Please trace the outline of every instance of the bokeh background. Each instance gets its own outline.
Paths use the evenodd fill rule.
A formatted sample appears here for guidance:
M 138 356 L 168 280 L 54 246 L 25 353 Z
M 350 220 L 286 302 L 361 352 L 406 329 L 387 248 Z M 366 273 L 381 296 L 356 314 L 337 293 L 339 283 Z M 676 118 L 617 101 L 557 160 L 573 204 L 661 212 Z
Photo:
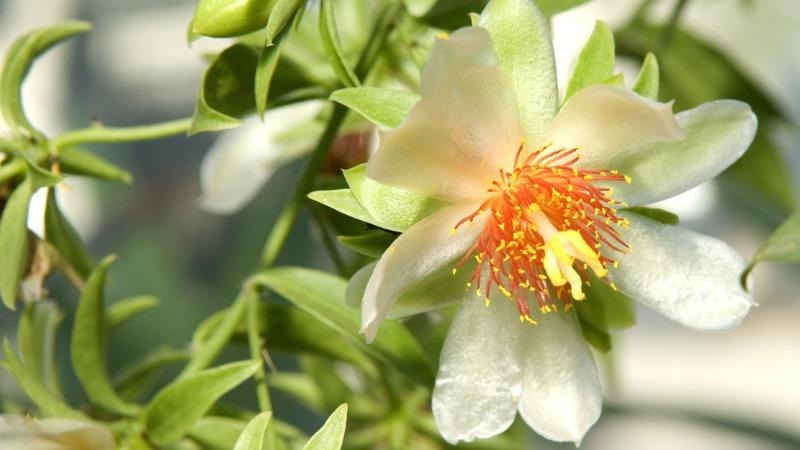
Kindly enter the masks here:
M 599 423 L 586 436 L 582 449 L 675 449 L 795 449 L 800 430 L 800 270 L 794 265 L 764 264 L 757 267 L 750 283 L 759 304 L 736 332 L 720 335 L 695 334 L 641 307 L 637 326 L 616 336 L 614 353 L 601 359 L 606 377 L 607 407 Z M 200 162 L 218 134 L 203 134 L 190 138 L 178 137 L 145 143 L 96 146 L 92 148 L 131 171 L 136 181 L 130 186 L 73 179 L 59 194 L 67 214 L 96 257 L 112 253 L 120 255 L 112 270 L 106 297 L 112 300 L 136 294 L 153 294 L 161 299 L 161 306 L 138 316 L 118 331 L 109 344 L 112 370 L 160 345 L 184 346 L 200 320 L 229 304 L 253 264 L 274 218 L 291 189 L 302 164 L 294 162 L 278 171 L 251 204 L 232 216 L 213 215 L 198 208 Z M 134 125 L 191 116 L 204 63 L 202 53 L 225 47 L 224 43 L 201 40 L 189 47 L 184 36 L 196 3 L 191 0 L 0 0 L 0 46 L 4 49 L 22 32 L 67 18 L 92 21 L 95 30 L 53 50 L 37 63 L 25 87 L 26 107 L 33 120 L 50 135 L 99 120 L 108 125 Z M 723 239 L 748 257 L 796 205 L 800 184 L 800 13 L 795 0 L 695 0 L 687 2 L 677 26 L 731 65 L 728 75 L 748 81 L 740 97 L 765 99 L 771 112 L 761 129 L 771 137 L 780 171 L 754 164 L 743 168 L 745 174 L 722 177 L 658 206 L 680 214 L 683 226 Z M 615 29 L 622 29 L 642 3 L 638 0 L 596 0 L 552 18 L 560 85 L 565 85 L 577 54 L 599 18 Z M 294 229 L 279 263 L 333 269 L 315 229 L 304 215 Z M 278 395 L 276 408 L 281 416 L 311 432 L 323 419 Z M 638 67 L 620 56 L 637 52 L 634 40 L 619 32 L 620 69 L 632 78 Z M 76 293 L 56 284 L 50 291 L 63 300 L 69 316 L 75 308 Z M 0 397 L 22 398 L 11 378 L 0 372 Z M 675 1 L 655 1 L 652 20 L 669 20 Z M 2 335 L 13 336 L 17 318 L 0 308 Z M 68 367 L 68 319 L 61 330 L 62 363 Z M 70 397 L 80 399 L 80 390 L 69 372 L 62 374 Z M 253 406 L 252 390 L 237 390 L 234 400 Z M 293 359 L 276 355 L 278 369 L 292 370 Z M 42 213 L 33 207 L 29 223 L 35 229 Z M 542 440 L 535 448 L 561 448 Z M 718 89 L 727 78 L 712 78 Z M 747 183 L 750 173 L 760 186 Z M 686 105 L 678 98 L 676 110 Z

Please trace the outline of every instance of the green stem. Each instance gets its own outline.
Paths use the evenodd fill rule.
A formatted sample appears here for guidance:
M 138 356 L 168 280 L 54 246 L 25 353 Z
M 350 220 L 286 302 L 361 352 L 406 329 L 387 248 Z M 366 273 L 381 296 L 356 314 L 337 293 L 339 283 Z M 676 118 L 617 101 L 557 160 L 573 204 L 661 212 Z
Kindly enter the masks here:
M 147 125 L 114 128 L 101 126 L 69 131 L 51 141 L 51 147 L 57 151 L 63 148 L 80 144 L 95 143 L 116 143 L 157 139 L 179 134 L 186 133 L 191 123 L 191 118 L 170 121 Z
M 255 288 L 251 286 L 245 287 L 247 299 L 247 332 L 250 355 L 252 360 L 259 363 L 259 367 L 254 376 L 258 403 L 261 411 L 272 411 L 271 403 L 266 381 L 266 374 L 264 370 L 264 361 L 262 355 L 262 342 L 259 331 L 258 316 L 259 297 Z
M 326 127 L 304 169 L 290 199 L 279 215 L 268 236 L 263 248 L 260 269 L 263 270 L 272 266 L 278 257 L 308 193 L 313 189 L 314 180 L 320 169 L 330 147 L 347 112 L 347 108 L 340 104 L 334 104 L 333 110 Z M 388 37 L 392 24 L 401 10 L 402 5 L 398 0 L 386 5 L 371 34 L 372 38 L 363 51 L 354 71 L 358 79 L 364 79 L 368 71 L 372 67 Z
M 20 158 L 17 158 L 3 165 L 0 165 L 0 185 L 3 185 L 10 180 L 24 174 L 26 168 L 26 164 L 24 160 Z

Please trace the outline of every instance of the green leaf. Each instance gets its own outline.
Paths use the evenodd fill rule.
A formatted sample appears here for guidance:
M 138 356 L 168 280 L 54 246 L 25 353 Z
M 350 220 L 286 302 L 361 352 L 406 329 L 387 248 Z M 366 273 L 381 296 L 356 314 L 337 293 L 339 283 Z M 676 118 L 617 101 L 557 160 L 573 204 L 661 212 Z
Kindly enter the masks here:
M 639 206 L 639 207 L 624 208 L 624 210 L 650 219 L 666 225 L 679 225 L 679 216 L 663 209 Z
M 370 215 L 358 201 L 350 189 L 336 189 L 338 190 L 315 191 L 308 194 L 308 198 L 312 200 L 320 203 L 341 213 L 361 221 L 379 226 L 383 226 L 382 222 L 379 221 Z
M 360 114 L 374 124 L 388 128 L 394 128 L 398 126 L 404 121 L 412 107 L 420 100 L 420 96 L 414 93 L 398 90 L 375 87 L 341 88 L 331 94 L 330 100 L 344 105 Z
M 586 321 L 580 316 L 578 316 L 578 321 L 580 325 L 581 331 L 584 338 L 590 345 L 602 353 L 606 353 L 610 351 L 612 347 L 611 337 L 609 333 L 595 327 Z
M 131 416 L 137 413 L 138 408 L 119 397 L 114 390 L 108 377 L 105 344 L 106 337 L 105 314 L 103 302 L 103 290 L 108 267 L 117 257 L 109 256 L 104 259 L 90 275 L 83 290 L 75 315 L 71 341 L 71 354 L 72 364 L 76 375 L 91 402 L 109 411 L 122 415 Z
M 337 239 L 341 244 L 357 253 L 373 258 L 379 258 L 394 241 L 398 235 L 381 230 L 370 230 L 363 234 L 355 236 L 338 236 Z
M 303 450 L 340 450 L 342 445 L 346 426 L 347 414 L 347 404 L 341 404 L 330 416 L 322 427 L 309 439 L 308 443 L 304 446 Z
M 63 317 L 61 312 L 53 301 L 43 300 L 27 305 L 19 320 L 17 341 L 21 358 L 28 372 L 37 383 L 43 386 L 57 397 L 61 398 L 55 355 L 55 342 L 57 329 Z
M 152 400 L 142 416 L 142 424 L 149 439 L 157 445 L 164 445 L 175 442 L 185 435 L 196 421 L 205 414 L 220 397 L 253 375 L 259 367 L 259 363 L 247 361 L 223 365 L 198 372 L 179 379 L 164 387 Z
M 424 22 L 436 28 L 447 30 L 452 30 L 469 25 L 469 20 L 468 15 L 473 12 L 482 10 L 486 4 L 488 0 L 437 0 L 433 5 L 420 19 Z
M 596 329 L 605 332 L 612 330 L 620 330 L 631 327 L 636 324 L 635 302 L 629 297 L 614 289 L 605 282 L 590 273 L 590 282 L 585 285 L 586 300 L 573 302 L 579 318 Z
M 82 175 L 100 179 L 128 184 L 132 182 L 133 177 L 128 171 L 118 166 L 91 152 L 77 147 L 67 147 L 60 150 L 58 154 L 58 160 L 62 171 L 69 174 Z
M 283 46 L 284 36 L 288 33 L 282 33 L 278 38 L 273 45 L 265 46 L 261 49 L 257 63 L 255 77 L 255 91 L 256 107 L 259 115 L 263 120 L 264 112 L 266 111 L 271 83 L 280 58 L 281 51 Z
M 231 450 L 247 425 L 247 421 L 236 418 L 217 416 L 206 416 L 198 419 L 193 425 L 191 429 L 188 433 L 188 437 L 202 445 L 202 448 L 208 450 Z M 273 450 L 268 448 L 264 450 Z
M 0 296 L 3 302 L 9 309 L 14 310 L 18 287 L 20 279 L 26 266 L 27 258 L 28 240 L 27 221 L 28 207 L 33 191 L 33 184 L 31 176 L 27 176 L 12 192 L 3 209 L 0 218 L 0 269 Z
M 240 293 L 233 305 L 223 312 L 213 315 L 203 322 L 193 337 L 193 352 L 190 360 L 181 373 L 181 377 L 189 375 L 211 364 L 236 330 L 237 325 L 241 322 L 245 314 L 247 302 L 247 297 L 244 293 Z M 206 328 L 204 339 L 200 339 L 200 328 Z M 218 320 L 217 325 L 210 329 L 206 324 L 213 323 Z
M 533 0 L 542 12 L 548 18 L 556 14 L 581 5 L 588 2 L 590 0 Z
M 304 6 L 304 0 L 277 0 L 271 10 L 266 26 L 266 45 L 271 46 L 276 38 L 283 30 L 301 6 Z
M 189 356 L 188 352 L 175 350 L 165 348 L 152 351 L 139 360 L 134 361 L 128 366 L 121 370 L 114 378 L 114 385 L 120 396 L 125 399 L 134 400 L 141 396 L 150 386 L 161 369 L 168 365 L 188 360 Z
M 111 305 L 107 308 L 105 321 L 106 329 L 110 331 L 117 328 L 137 314 L 141 312 L 152 308 L 158 305 L 158 298 L 148 295 L 136 296 L 123 299 Z
M 3 341 L 3 348 L 5 360 L 1 364 L 15 379 L 28 398 L 41 410 L 44 415 L 54 417 L 80 419 L 87 420 L 85 416 L 69 407 L 50 390 L 37 381 L 36 377 L 21 362 L 11 347 L 10 343 L 6 337 Z
M 191 34 L 214 37 L 232 37 L 246 34 L 264 27 L 270 12 L 271 0 L 200 0 L 194 15 L 191 26 Z
M 401 323 L 391 320 L 384 321 L 376 338 L 371 345 L 367 345 L 364 339 L 359 333 L 361 324 L 359 312 L 348 307 L 345 303 L 346 280 L 326 273 L 308 269 L 292 267 L 284 267 L 263 271 L 251 278 L 252 282 L 260 284 L 280 295 L 316 318 L 329 327 L 344 335 L 352 337 L 358 345 L 370 354 L 390 363 L 411 377 L 428 383 L 433 380 L 434 375 L 431 363 L 414 337 Z
M 520 111 L 520 117 L 527 141 L 536 142 L 543 138 L 548 125 L 559 108 L 554 53 L 546 18 L 533 4 L 530 0 L 493 0 L 486 7 L 481 16 L 480 25 L 489 30 L 502 69 L 509 75 L 515 90 Z
M 49 189 L 47 203 L 44 216 L 45 224 L 45 240 L 51 243 L 58 251 L 61 256 L 76 272 L 84 281 L 93 268 L 93 263 L 84 244 L 76 232 L 61 211 L 58 205 L 54 189 Z
M 254 50 L 244 44 L 235 44 L 226 49 L 216 57 L 206 70 L 203 75 L 193 118 L 188 134 L 193 135 L 201 132 L 222 130 L 237 127 L 240 123 L 238 117 L 255 108 L 254 86 L 258 56 Z
M 259 414 L 248 423 L 237 440 L 233 450 L 261 450 L 264 443 L 266 431 L 272 415 L 271 411 L 267 411 Z
M 656 56 L 652 53 L 648 52 L 643 62 L 641 69 L 633 87 L 633 91 L 643 96 L 654 100 L 658 100 L 659 86 L 660 83 L 659 78 L 660 77 L 658 64 Z
M 360 82 L 355 74 L 346 61 L 339 37 L 333 10 L 333 0 L 320 0 L 320 11 L 319 28 L 322 45 L 328 57 L 330 63 L 340 82 L 346 86 L 351 87 L 360 85 Z
M 800 262 L 800 212 L 795 212 L 776 229 L 761 246 L 752 257 L 749 264 L 742 274 L 741 281 L 743 287 L 747 288 L 747 277 L 757 263 L 768 261 Z
M 370 216 L 375 218 L 378 226 L 394 231 L 403 231 L 409 228 L 423 218 L 448 205 L 445 201 L 429 197 L 417 192 L 382 184 L 366 176 L 366 163 L 344 171 L 344 176 L 353 194 Z
M 6 124 L 15 132 L 22 133 L 35 137 L 39 134 L 25 115 L 22 100 L 22 84 L 36 58 L 54 45 L 72 36 L 89 31 L 92 27 L 88 22 L 71 21 L 36 30 L 21 37 L 15 41 L 6 53 L 0 74 L 0 111 Z
M 562 104 L 566 103 L 570 97 L 584 88 L 594 84 L 598 84 L 614 76 L 614 67 L 615 51 L 613 34 L 604 22 L 597 20 L 593 31 L 582 50 L 578 58 L 570 80 L 567 86 Z

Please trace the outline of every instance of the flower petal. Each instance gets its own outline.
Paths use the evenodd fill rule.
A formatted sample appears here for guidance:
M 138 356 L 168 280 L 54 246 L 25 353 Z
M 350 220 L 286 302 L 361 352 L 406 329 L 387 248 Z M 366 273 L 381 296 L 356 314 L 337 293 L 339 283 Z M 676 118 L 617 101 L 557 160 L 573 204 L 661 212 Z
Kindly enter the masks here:
M 519 104 L 521 120 L 526 138 L 531 142 L 539 142 L 543 137 L 548 124 L 556 113 L 558 106 L 558 93 L 554 52 L 547 20 L 531 0 L 493 0 L 487 4 L 480 17 L 479 24 L 487 29 L 492 37 L 500 65 L 511 79 Z
M 523 363 L 522 374 L 522 390 L 519 405 L 520 414 L 529 426 L 545 438 L 558 442 L 573 441 L 578 445 L 588 429 L 599 419 L 602 403 L 602 392 L 594 359 L 573 315 L 559 312 L 537 316 L 538 325 L 526 327 L 522 335 L 520 350 Z
M 747 104 L 731 100 L 722 100 L 703 104 L 693 109 L 676 114 L 676 120 L 686 134 L 686 139 L 652 144 L 622 155 L 614 161 L 610 167 L 632 177 L 632 184 L 614 186 L 617 199 L 625 201 L 633 206 L 656 202 L 673 196 L 690 189 L 714 177 L 735 162 L 747 149 L 754 138 L 757 126 L 757 118 Z
M 569 148 L 578 147 L 582 158 L 576 165 L 581 167 L 615 169 L 608 164 L 626 150 L 655 142 L 679 139 L 685 136 L 671 113 L 671 104 L 658 103 L 635 94 L 625 89 L 602 85 L 594 85 L 583 89 L 573 96 L 550 124 L 546 140 L 556 148 L 564 147 Z
M 620 290 L 667 317 L 691 329 L 715 332 L 729 330 L 739 325 L 753 304 L 751 296 L 740 286 L 739 277 L 747 264 L 746 260 L 727 244 L 714 238 L 674 226 L 664 225 L 649 219 L 629 213 L 619 212 L 621 216 L 630 220 L 630 227 L 621 237 L 632 247 L 632 251 L 619 258 L 619 268 L 612 271 L 611 275 Z
M 319 111 L 324 103 L 317 101 L 311 101 L 283 107 L 269 111 L 265 114 L 263 123 L 256 117 L 248 118 L 241 127 L 224 133 L 213 145 L 203 160 L 200 171 L 200 181 L 202 193 L 198 200 L 201 208 L 209 212 L 220 214 L 230 214 L 237 211 L 251 200 L 268 180 L 276 169 L 311 149 L 314 142 L 312 135 L 278 142 L 276 136 L 303 121 L 312 119 Z
M 474 244 L 483 227 L 486 216 L 480 216 L 473 222 L 462 225 L 454 235 L 450 232 L 458 221 L 479 208 L 479 203 L 464 202 L 457 205 L 447 207 L 425 218 L 404 232 L 382 256 L 367 284 L 362 303 L 362 330 L 368 341 L 373 341 L 381 321 L 403 292 L 424 278 L 431 275 L 466 252 L 468 248 Z
M 382 135 L 380 147 L 369 163 L 367 173 L 369 177 L 383 183 L 419 190 L 438 198 L 453 200 L 479 196 L 483 193 L 499 166 L 511 164 L 522 137 L 515 97 L 508 77 L 498 68 L 489 34 L 482 28 L 472 27 L 459 30 L 446 39 L 437 39 L 423 73 L 422 86 L 422 100 L 413 107 L 406 121 L 396 129 Z
M 486 438 L 502 433 L 511 425 L 516 414 L 522 373 L 517 348 L 521 333 L 526 325 L 519 323 L 515 305 L 504 298 L 498 298 L 488 308 L 470 292 L 452 322 L 441 353 L 439 370 L 432 396 L 432 411 L 440 432 L 447 441 L 454 444 L 460 441 L 471 441 L 477 438 Z

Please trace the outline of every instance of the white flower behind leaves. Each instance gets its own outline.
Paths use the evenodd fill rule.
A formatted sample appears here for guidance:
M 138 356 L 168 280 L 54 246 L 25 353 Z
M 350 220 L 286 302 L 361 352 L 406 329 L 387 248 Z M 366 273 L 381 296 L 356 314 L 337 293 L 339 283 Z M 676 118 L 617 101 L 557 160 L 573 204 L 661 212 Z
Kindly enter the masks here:
M 603 400 L 594 360 L 571 309 L 574 301 L 582 301 L 589 273 L 685 326 L 702 331 L 724 331 L 737 326 L 753 302 L 737 281 L 746 261 L 724 242 L 622 210 L 669 198 L 714 177 L 740 157 L 753 139 L 757 121 L 747 104 L 729 100 L 715 101 L 673 116 L 670 104 L 657 103 L 621 88 L 594 84 L 579 91 L 558 112 L 552 47 L 542 14 L 527 0 L 491 0 L 476 27 L 465 28 L 435 42 L 422 77 L 421 98 L 402 125 L 383 135 L 380 147 L 367 166 L 367 177 L 450 203 L 406 230 L 378 261 L 366 286 L 362 304 L 362 332 L 372 341 L 381 322 L 410 288 L 445 268 L 470 271 L 472 278 L 442 350 L 432 407 L 441 434 L 451 443 L 489 437 L 505 431 L 518 412 L 530 427 L 549 440 L 579 442 L 599 416 Z M 442 305 L 432 300 L 431 309 Z
M 273 109 L 266 112 L 263 121 L 254 116 L 245 120 L 242 126 L 230 131 L 223 132 L 207 153 L 202 163 L 200 171 L 201 196 L 198 200 L 200 207 L 206 211 L 218 214 L 232 214 L 240 209 L 254 198 L 262 187 L 269 180 L 276 169 L 309 152 L 313 148 L 315 132 L 301 133 L 290 136 L 283 135 L 302 123 L 309 123 L 320 111 L 324 103 L 319 101 L 310 101 Z
M 9 450 L 115 450 L 116 446 L 113 435 L 107 428 L 93 423 L 70 419 L 50 418 L 39 420 L 10 415 L 0 415 L 0 449 Z

